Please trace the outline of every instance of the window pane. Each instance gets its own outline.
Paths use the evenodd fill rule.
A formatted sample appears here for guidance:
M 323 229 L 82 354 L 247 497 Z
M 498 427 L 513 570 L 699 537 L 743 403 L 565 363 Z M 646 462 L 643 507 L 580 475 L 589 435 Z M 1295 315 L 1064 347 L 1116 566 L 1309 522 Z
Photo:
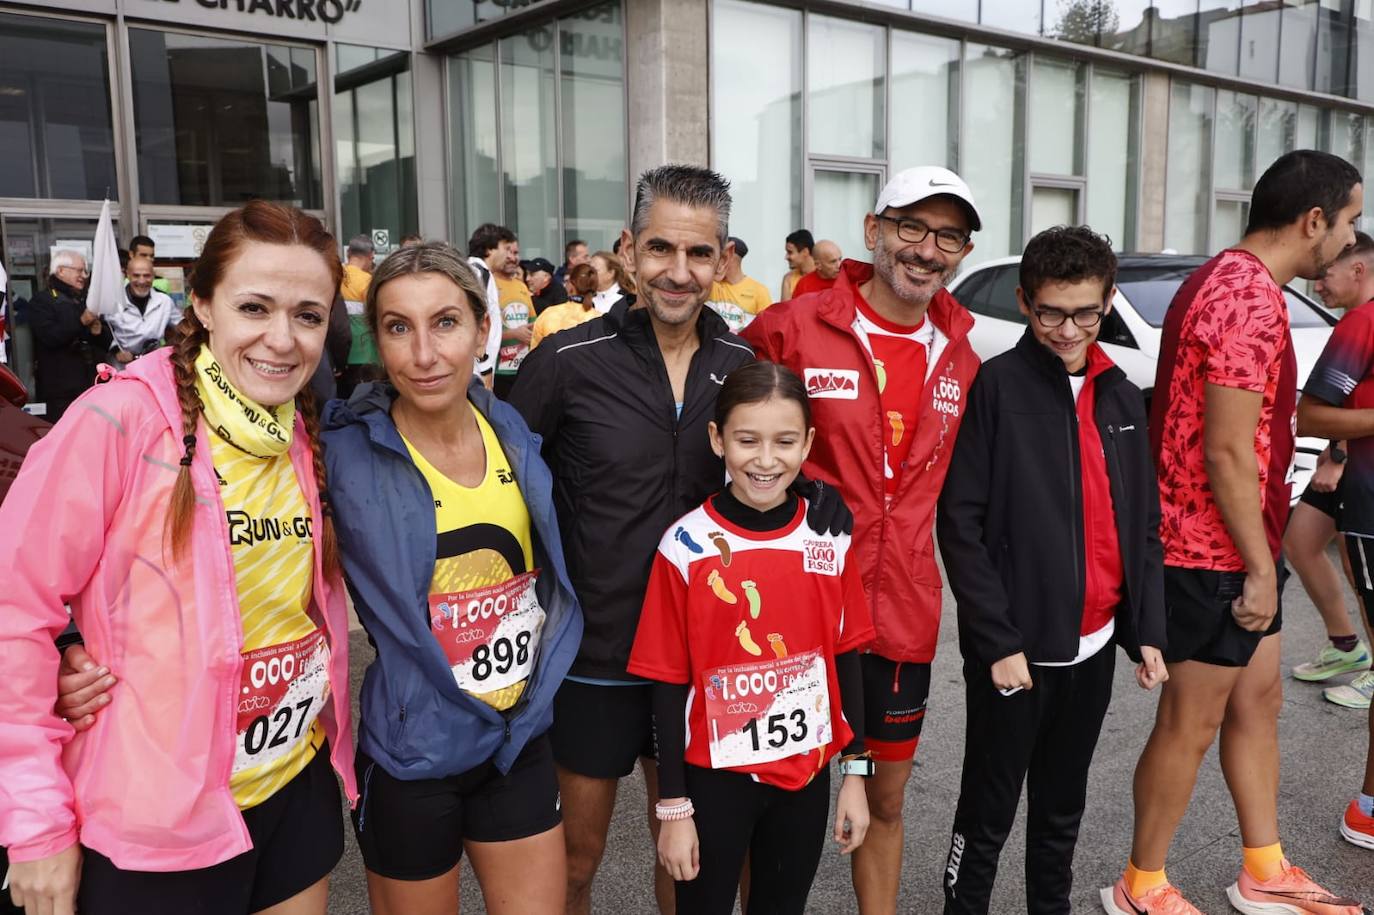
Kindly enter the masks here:
M 1110 237 L 1116 250 L 1132 250 L 1135 246 L 1134 232 L 1139 140 L 1139 94 L 1135 77 L 1095 68 L 1091 83 L 1090 116 L 1093 129 L 1088 145 L 1087 180 L 1087 223 L 1097 231 Z
M 43 197 L 85 199 L 117 198 L 105 26 L 0 13 L 0 197 Z
M 317 96 L 314 53 L 292 57 L 291 47 L 140 29 L 129 30 L 135 116 L 135 133 L 142 200 L 158 204 L 231 206 L 259 197 L 315 209 L 323 205 L 319 174 L 313 170 L 312 152 L 318 125 L 310 118 L 310 104 Z
M 1078 191 L 1071 189 L 1044 187 L 1033 187 L 1032 192 L 1030 233 L 1033 235 L 1048 228 L 1055 226 L 1078 224 Z
M 1137 55 L 1147 55 L 1149 47 L 1151 22 L 1156 18 L 1151 8 L 1151 0 L 1106 0 L 1096 5 L 1103 11 L 1098 17 L 1099 44 L 1103 47 Z
M 1200 10 L 1198 18 L 1198 65 L 1211 71 L 1228 75 L 1236 75 L 1239 69 L 1240 59 L 1241 5 L 1240 0 L 1200 0 Z
M 1085 87 L 1087 65 L 1037 55 L 1034 60 L 1031 83 L 1030 118 L 1036 128 L 1030 132 L 1030 168 L 1033 173 L 1065 175 L 1080 175 L 1082 168 L 1080 158 Z
M 1215 89 L 1176 81 L 1171 86 L 1168 147 L 1167 186 L 1165 209 L 1165 246 L 1183 254 L 1203 253 L 1207 244 L 1206 232 L 1208 213 L 1210 157 L 1209 145 Z
M 341 207 L 339 233 L 343 239 L 381 229 L 389 233 L 389 244 L 397 247 L 402 236 L 415 230 L 418 222 L 408 53 L 336 44 L 337 74 L 335 88 L 335 131 Z M 404 69 L 368 77 L 351 71 L 383 61 Z
M 810 16 L 808 24 L 809 153 L 874 158 L 884 157 L 884 87 L 886 30 L 879 26 L 820 16 Z M 758 35 L 746 36 L 757 41 Z
M 1246 201 L 1220 200 L 1216 204 L 1213 219 L 1211 249 L 1210 253 L 1216 253 L 1237 243 L 1243 236 L 1248 215 L 1249 205 Z
M 554 93 L 554 23 L 544 23 L 500 41 L 501 152 L 504 224 L 519 236 L 522 256 L 544 256 L 552 260 L 562 260 L 558 224 L 559 204 L 556 171 L 556 141 Z
M 628 207 L 622 15 L 619 0 L 611 0 L 562 20 L 560 27 L 565 240 L 577 237 L 587 241 L 591 250 L 609 250 L 626 224 Z M 561 263 L 561 243 L 557 251 L 545 254 L 553 263 Z
M 1271 0 L 1245 0 L 1240 22 L 1240 47 L 1239 68 L 1241 77 L 1273 84 L 1277 76 L 1278 56 L 1283 11 L 1281 5 Z M 1284 49 L 1290 53 L 1289 63 L 1302 67 L 1302 46 L 1300 38 L 1296 44 L 1289 44 L 1288 35 L 1284 34 Z
M 957 169 L 957 141 L 960 44 L 955 40 L 894 30 L 892 41 L 892 94 L 894 99 L 919 100 L 920 117 L 901 116 L 892 118 L 891 161 L 894 171 L 921 164 L 935 164 Z
M 1036 0 L 981 0 L 981 24 L 1029 34 L 1039 34 L 1041 29 L 1041 3 Z
M 1355 98 L 1364 99 L 1374 98 L 1374 4 L 1366 2 L 1357 2 L 1353 17 L 1354 31 L 1351 68 L 1345 94 Z
M 498 130 L 496 112 L 496 77 L 493 45 L 484 45 L 450 58 L 448 64 L 451 134 L 449 143 L 452 155 L 451 195 L 454 225 L 452 237 L 462 248 L 473 230 L 483 222 L 499 219 Z
M 1153 24 L 1151 36 L 1151 56 L 1158 59 L 1186 65 L 1195 65 L 1199 57 L 1197 31 L 1198 13 L 1198 0 L 1153 0 Z
M 1317 10 L 1317 38 L 1315 82 L 1313 87 L 1316 91 L 1334 94 L 1348 94 L 1351 79 L 1349 71 L 1354 38 L 1353 25 L 1349 15 L 1341 10 L 1342 0 L 1320 0 Z
M 1296 124 L 1296 134 L 1293 148 L 1302 149 L 1319 149 L 1319 133 L 1320 113 L 1317 108 L 1306 105 L 1299 105 Z
M 716 128 L 713 132 L 713 160 L 717 169 L 731 180 L 733 189 L 732 231 L 763 255 L 750 258 L 749 273 L 776 291 L 787 268 L 782 256 L 784 237 L 802 225 L 801 129 L 802 21 L 799 11 L 735 0 L 717 0 L 713 10 L 713 81 Z M 756 65 L 759 60 L 769 61 L 766 67 Z
M 1298 105 L 1294 103 L 1261 98 L 1259 102 L 1258 132 L 1255 170 L 1256 178 L 1283 154 L 1295 148 L 1298 126 Z
M 813 187 L 813 232 L 816 240 L 829 239 L 838 243 L 845 257 L 866 260 L 871 259 L 866 250 L 864 238 L 864 215 L 872 211 L 880 189 L 878 176 L 874 174 L 839 172 L 819 169 L 814 172 Z
M 1313 88 L 1313 76 L 1318 60 L 1318 21 L 1319 11 L 1318 0 L 1286 0 L 1289 5 L 1281 10 L 1281 46 L 1279 54 L 1279 84 L 1302 89 Z
M 972 22 L 978 22 L 978 0 L 912 0 L 911 7 L 914 11 L 944 18 Z
M 1329 120 L 1328 141 L 1328 151 L 1345 159 L 1358 168 L 1363 158 L 1363 139 L 1364 121 L 1363 116 L 1346 111 L 1331 110 L 1326 113 Z
M 967 259 L 970 264 L 1008 255 L 1021 247 L 1023 203 L 1023 152 L 1024 114 L 1019 108 L 1024 97 L 1025 59 L 1024 54 L 1006 49 L 969 43 L 965 65 L 964 135 L 961 147 L 961 174 L 971 187 L 982 216 L 983 230 L 975 235 L 976 246 Z
M 1214 162 L 1214 186 L 1219 189 L 1249 190 L 1255 181 L 1254 141 L 1257 100 L 1254 96 L 1244 95 L 1220 89 L 1217 93 Z
M 426 13 L 427 33 L 430 38 L 440 37 L 473 25 L 477 22 L 475 3 L 468 0 L 426 0 Z

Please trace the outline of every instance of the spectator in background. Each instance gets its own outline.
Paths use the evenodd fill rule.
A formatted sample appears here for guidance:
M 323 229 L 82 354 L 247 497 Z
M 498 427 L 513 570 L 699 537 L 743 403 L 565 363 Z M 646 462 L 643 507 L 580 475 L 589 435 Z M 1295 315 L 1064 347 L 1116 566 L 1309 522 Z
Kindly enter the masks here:
M 813 251 L 815 244 L 813 234 L 808 229 L 799 229 L 785 237 L 785 256 L 790 271 L 783 277 L 780 301 L 787 301 L 795 296 L 795 286 L 801 278 L 815 270 Z
M 737 333 L 757 315 L 772 304 L 771 295 L 763 284 L 745 274 L 741 263 L 750 250 L 741 238 L 731 236 L 726 253 L 727 266 L 724 280 L 713 283 L 710 299 L 707 304 L 725 319 L 733 333 Z
M 568 301 L 568 295 L 562 283 L 553 281 L 556 271 L 551 262 L 544 258 L 535 258 L 522 263 L 525 270 L 525 282 L 531 294 L 536 316 L 549 307 Z
M 142 255 L 131 257 L 126 268 L 126 284 L 116 312 L 108 317 L 115 347 L 115 362 L 121 367 L 159 347 L 170 329 L 180 322 L 182 314 L 170 296 L 153 288 L 154 279 L 152 258 Z
M 551 306 L 541 312 L 533 324 L 530 351 L 534 350 L 544 338 L 559 331 L 579 325 L 600 315 L 592 303 L 597 283 L 596 273 L 590 265 L 584 263 L 573 268 L 568 277 L 568 281 L 575 291 L 567 302 Z
M 513 383 L 520 364 L 528 353 L 534 318 L 534 307 L 531 294 L 523 279 L 523 270 L 520 263 L 518 239 L 507 230 L 508 239 L 501 240 L 496 247 L 490 250 L 486 262 L 492 273 L 497 288 L 502 320 L 500 345 L 494 382 L 494 392 L 504 400 Z
M 400 248 L 404 248 L 417 246 L 423 243 L 423 237 L 418 234 L 411 233 L 402 237 L 400 241 Z
M 505 252 L 500 249 L 503 243 L 508 245 L 516 243 L 516 237 L 508 228 L 489 223 L 477 227 L 471 235 L 468 245 L 468 263 L 477 276 L 480 285 L 485 287 L 487 296 L 489 333 L 486 351 L 477 361 L 475 371 L 482 376 L 485 384 L 490 388 L 494 382 L 494 374 L 503 334 L 501 298 L 496 279 L 497 270 L 493 268 L 493 264 L 504 265 Z
M 358 234 L 348 241 L 346 251 L 346 260 L 339 292 L 344 301 L 350 323 L 351 343 L 340 389 L 341 396 L 347 397 L 358 384 L 378 379 L 381 375 L 375 339 L 368 326 L 364 316 L 364 306 L 375 263 L 375 248 L 368 234 Z
M 31 305 L 29 319 L 34 341 L 36 391 L 38 400 L 46 404 L 45 420 L 56 423 L 71 403 L 94 382 L 97 367 L 109 352 L 113 339 L 109 329 L 101 319 L 85 306 L 85 291 L 88 275 L 85 258 L 76 251 L 60 250 L 52 257 L 47 295 L 39 295 Z
M 590 257 L 587 241 L 580 239 L 572 239 L 565 246 L 565 262 L 553 275 L 553 279 L 556 285 L 563 287 L 565 281 L 572 269 L 579 265 L 588 263 Z
M 842 251 L 834 241 L 823 240 L 815 245 L 814 252 L 815 269 L 801 278 L 792 292 L 794 298 L 813 292 L 831 288 L 839 275 L 843 259 Z
M 590 263 L 596 273 L 598 284 L 597 291 L 593 299 L 593 305 L 600 314 L 608 313 L 623 297 L 633 299 L 634 291 L 632 282 L 627 275 L 618 256 L 612 252 L 601 251 L 592 256 Z
M 146 258 L 155 263 L 155 241 L 147 235 L 137 235 L 130 239 L 127 257 L 122 260 L 121 268 L 125 270 L 128 261 L 140 256 Z M 164 294 L 170 294 L 170 286 L 167 280 L 161 277 L 155 277 L 152 283 L 152 288 Z

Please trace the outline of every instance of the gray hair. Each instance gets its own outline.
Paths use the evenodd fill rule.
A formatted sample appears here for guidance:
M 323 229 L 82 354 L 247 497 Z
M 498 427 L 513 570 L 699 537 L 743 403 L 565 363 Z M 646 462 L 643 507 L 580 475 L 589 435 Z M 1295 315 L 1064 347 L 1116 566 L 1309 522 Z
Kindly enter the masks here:
M 85 269 L 87 265 L 84 257 L 80 252 L 69 249 L 60 249 L 53 254 L 49 269 L 49 276 L 55 276 L 59 270 L 65 267 L 71 267 Z
M 729 218 L 732 205 L 729 180 L 709 169 L 687 165 L 664 165 L 645 172 L 638 181 L 630 231 L 636 237 L 646 228 L 650 208 L 660 199 L 678 203 L 693 208 L 711 208 L 717 215 L 717 237 L 722 251 L 727 243 Z
M 351 238 L 347 244 L 346 250 L 349 257 L 364 257 L 375 254 L 375 247 L 370 237 L 366 234 L 360 234 Z
M 392 280 L 402 276 L 421 274 L 438 274 L 450 280 L 461 290 L 478 323 L 487 316 L 487 301 L 485 288 L 478 280 L 463 254 L 447 242 L 431 241 L 398 249 L 383 260 L 370 281 L 365 302 L 365 321 L 375 335 L 378 330 L 377 298 L 382 287 Z

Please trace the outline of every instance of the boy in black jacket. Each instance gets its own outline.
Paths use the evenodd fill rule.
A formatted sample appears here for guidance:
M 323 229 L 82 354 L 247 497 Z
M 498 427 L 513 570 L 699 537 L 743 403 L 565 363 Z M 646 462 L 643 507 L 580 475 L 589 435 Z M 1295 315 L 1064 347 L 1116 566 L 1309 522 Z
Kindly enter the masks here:
M 967 694 L 967 732 L 961 788 L 944 882 L 946 913 L 987 913 L 998 858 L 1015 816 L 1023 783 L 1029 779 L 1026 867 L 1027 912 L 1069 913 L 1073 853 L 1085 801 L 1088 770 L 1111 694 L 1117 643 L 1138 663 L 1137 681 L 1148 690 L 1168 677 L 1161 655 L 1165 626 L 1157 483 L 1149 451 L 1143 395 L 1095 342 L 1115 294 L 1116 259 L 1107 241 L 1086 227 L 1056 227 L 1035 235 L 1023 252 L 1017 298 L 1030 326 L 1015 348 L 986 362 L 974 382 L 937 512 L 938 538 L 957 608 Z

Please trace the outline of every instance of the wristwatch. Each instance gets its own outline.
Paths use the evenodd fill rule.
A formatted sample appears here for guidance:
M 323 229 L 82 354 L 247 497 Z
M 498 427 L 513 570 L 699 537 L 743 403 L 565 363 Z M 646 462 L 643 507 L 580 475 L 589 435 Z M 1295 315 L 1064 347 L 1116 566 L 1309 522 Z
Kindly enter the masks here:
M 839 766 L 839 771 L 842 776 L 854 775 L 866 778 L 872 777 L 875 773 L 875 764 L 871 758 L 864 756 L 841 759 Z
M 1329 449 L 1329 456 L 1332 462 L 1339 465 L 1345 464 L 1348 458 L 1348 453 L 1337 445 L 1333 443 Z

